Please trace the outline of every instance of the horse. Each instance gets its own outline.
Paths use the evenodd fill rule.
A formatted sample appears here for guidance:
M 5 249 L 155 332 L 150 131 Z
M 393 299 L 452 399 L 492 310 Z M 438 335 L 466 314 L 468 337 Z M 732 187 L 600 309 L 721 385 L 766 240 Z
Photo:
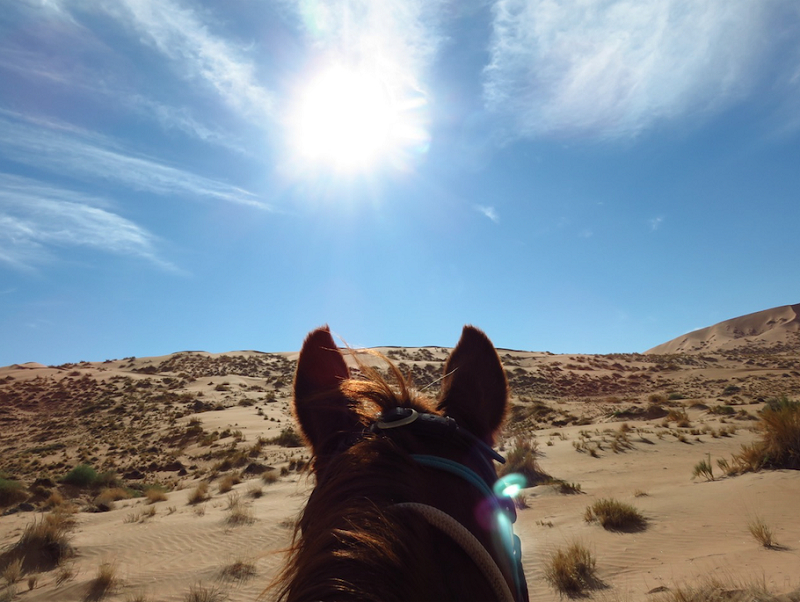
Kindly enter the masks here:
M 301 348 L 294 383 L 293 415 L 313 453 L 309 465 L 316 484 L 297 523 L 287 562 L 273 585 L 281 602 L 345 600 L 364 602 L 437 601 L 483 601 L 528 602 L 528 592 L 522 567 L 519 540 L 513 533 L 514 501 L 495 492 L 499 480 L 493 463 L 504 459 L 491 447 L 506 413 L 509 387 L 498 354 L 485 333 L 467 325 L 445 365 L 440 392 L 436 400 L 417 390 L 395 365 L 385 358 L 391 378 L 386 378 L 356 358 L 360 375 L 354 379 L 327 326 L 311 331 Z

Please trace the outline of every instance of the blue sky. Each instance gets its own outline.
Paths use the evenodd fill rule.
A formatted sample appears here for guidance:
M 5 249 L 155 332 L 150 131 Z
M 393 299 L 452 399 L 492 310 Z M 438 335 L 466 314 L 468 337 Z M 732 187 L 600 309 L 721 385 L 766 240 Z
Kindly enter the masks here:
M 224 3 L 169 0 L 26 0 L 4 2 L 0 15 L 0 365 L 30 361 L 52 364 L 197 350 L 296 351 L 307 331 L 326 322 L 351 345 L 453 345 L 466 322 L 482 327 L 499 347 L 564 353 L 640 352 L 689 331 L 743 314 L 800 301 L 800 8 L 794 0 L 562 0 L 403 0 L 229 0 Z

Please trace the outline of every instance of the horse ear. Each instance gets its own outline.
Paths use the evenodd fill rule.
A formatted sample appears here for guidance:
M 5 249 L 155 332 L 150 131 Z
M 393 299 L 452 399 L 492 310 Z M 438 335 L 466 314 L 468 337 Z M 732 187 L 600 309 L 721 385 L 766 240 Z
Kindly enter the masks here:
M 507 405 L 508 387 L 505 373 L 497 353 L 489 338 L 480 330 L 471 326 L 464 326 L 461 338 L 447 361 L 438 406 L 441 410 L 475 435 L 490 444 L 494 443 L 494 434 L 503 421 Z
M 333 340 L 328 327 L 324 326 L 310 333 L 304 342 L 298 361 L 294 384 L 294 413 L 304 435 L 312 447 L 315 455 L 319 458 L 333 452 L 339 434 L 352 432 L 359 425 L 358 416 L 349 406 L 347 400 L 340 391 L 340 384 L 350 377 L 349 370 L 341 353 Z

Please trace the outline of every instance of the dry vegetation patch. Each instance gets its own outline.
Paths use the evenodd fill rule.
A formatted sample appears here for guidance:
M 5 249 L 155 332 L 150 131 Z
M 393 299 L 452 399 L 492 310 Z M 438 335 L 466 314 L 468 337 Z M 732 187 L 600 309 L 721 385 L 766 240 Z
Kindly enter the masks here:
M 629 504 L 610 498 L 604 498 L 597 501 L 587 507 L 584 516 L 585 522 L 599 522 L 606 530 L 615 531 L 640 531 L 646 529 L 646 519 L 636 508 Z
M 58 565 L 73 554 L 73 549 L 70 543 L 71 532 L 75 526 L 74 516 L 65 512 L 57 511 L 42 515 L 26 525 L 20 538 L 13 548 L 0 557 L 0 566 L 5 567 L 21 558 L 25 571 L 48 570 Z
M 220 573 L 221 578 L 232 581 L 243 582 L 255 576 L 256 572 L 255 563 L 249 560 L 241 559 L 237 559 L 230 564 L 223 567 Z
M 559 548 L 551 554 L 546 563 L 544 569 L 545 578 L 561 595 L 574 596 L 582 595 L 586 590 L 597 586 L 599 582 L 596 576 L 596 561 L 589 549 L 581 543 L 573 542 L 564 549 Z
M 207 482 L 201 482 L 190 492 L 188 500 L 188 504 L 193 505 L 203 502 L 208 500 L 210 496 L 208 492 L 209 487 Z
M 117 569 L 116 564 L 109 562 L 100 563 L 97 573 L 94 578 L 89 584 L 87 592 L 84 598 L 84 602 L 95 602 L 101 600 L 111 593 L 118 584 Z
M 515 473 L 523 475 L 526 480 L 526 486 L 531 487 L 551 480 L 551 477 L 538 465 L 538 440 L 528 437 L 518 436 L 514 438 L 513 443 L 506 457 L 506 463 L 502 465 L 499 472 L 499 476 Z
M 190 591 L 184 596 L 184 602 L 223 602 L 227 599 L 227 595 L 220 589 L 216 587 L 198 584 L 190 587 Z
M 787 594 L 779 595 L 772 592 L 763 581 L 754 580 L 747 582 L 737 582 L 733 579 L 723 580 L 717 577 L 704 577 L 698 583 L 678 585 L 666 592 L 660 593 L 654 598 L 655 602 L 800 602 L 800 589 Z
M 761 517 L 756 516 L 748 522 L 748 529 L 752 536 L 765 548 L 772 548 L 776 546 L 772 529 Z

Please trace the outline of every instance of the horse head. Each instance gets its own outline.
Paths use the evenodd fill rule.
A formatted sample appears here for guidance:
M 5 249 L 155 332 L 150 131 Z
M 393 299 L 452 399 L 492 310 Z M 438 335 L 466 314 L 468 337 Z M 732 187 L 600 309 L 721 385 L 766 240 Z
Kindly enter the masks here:
M 396 367 L 387 361 L 392 380 L 356 359 L 363 377 L 353 378 L 342 351 L 337 348 L 327 327 L 314 330 L 305 340 L 299 357 L 294 387 L 294 414 L 313 452 L 312 469 L 317 483 L 299 520 L 289 562 L 279 580 L 281 600 L 480 600 L 527 601 L 527 590 L 521 566 L 519 544 L 511 525 L 515 517 L 513 502 L 495 493 L 497 477 L 493 462 L 504 460 L 491 448 L 506 413 L 508 390 L 505 374 L 496 351 L 484 332 L 467 325 L 445 365 L 440 392 L 436 400 L 416 391 Z

